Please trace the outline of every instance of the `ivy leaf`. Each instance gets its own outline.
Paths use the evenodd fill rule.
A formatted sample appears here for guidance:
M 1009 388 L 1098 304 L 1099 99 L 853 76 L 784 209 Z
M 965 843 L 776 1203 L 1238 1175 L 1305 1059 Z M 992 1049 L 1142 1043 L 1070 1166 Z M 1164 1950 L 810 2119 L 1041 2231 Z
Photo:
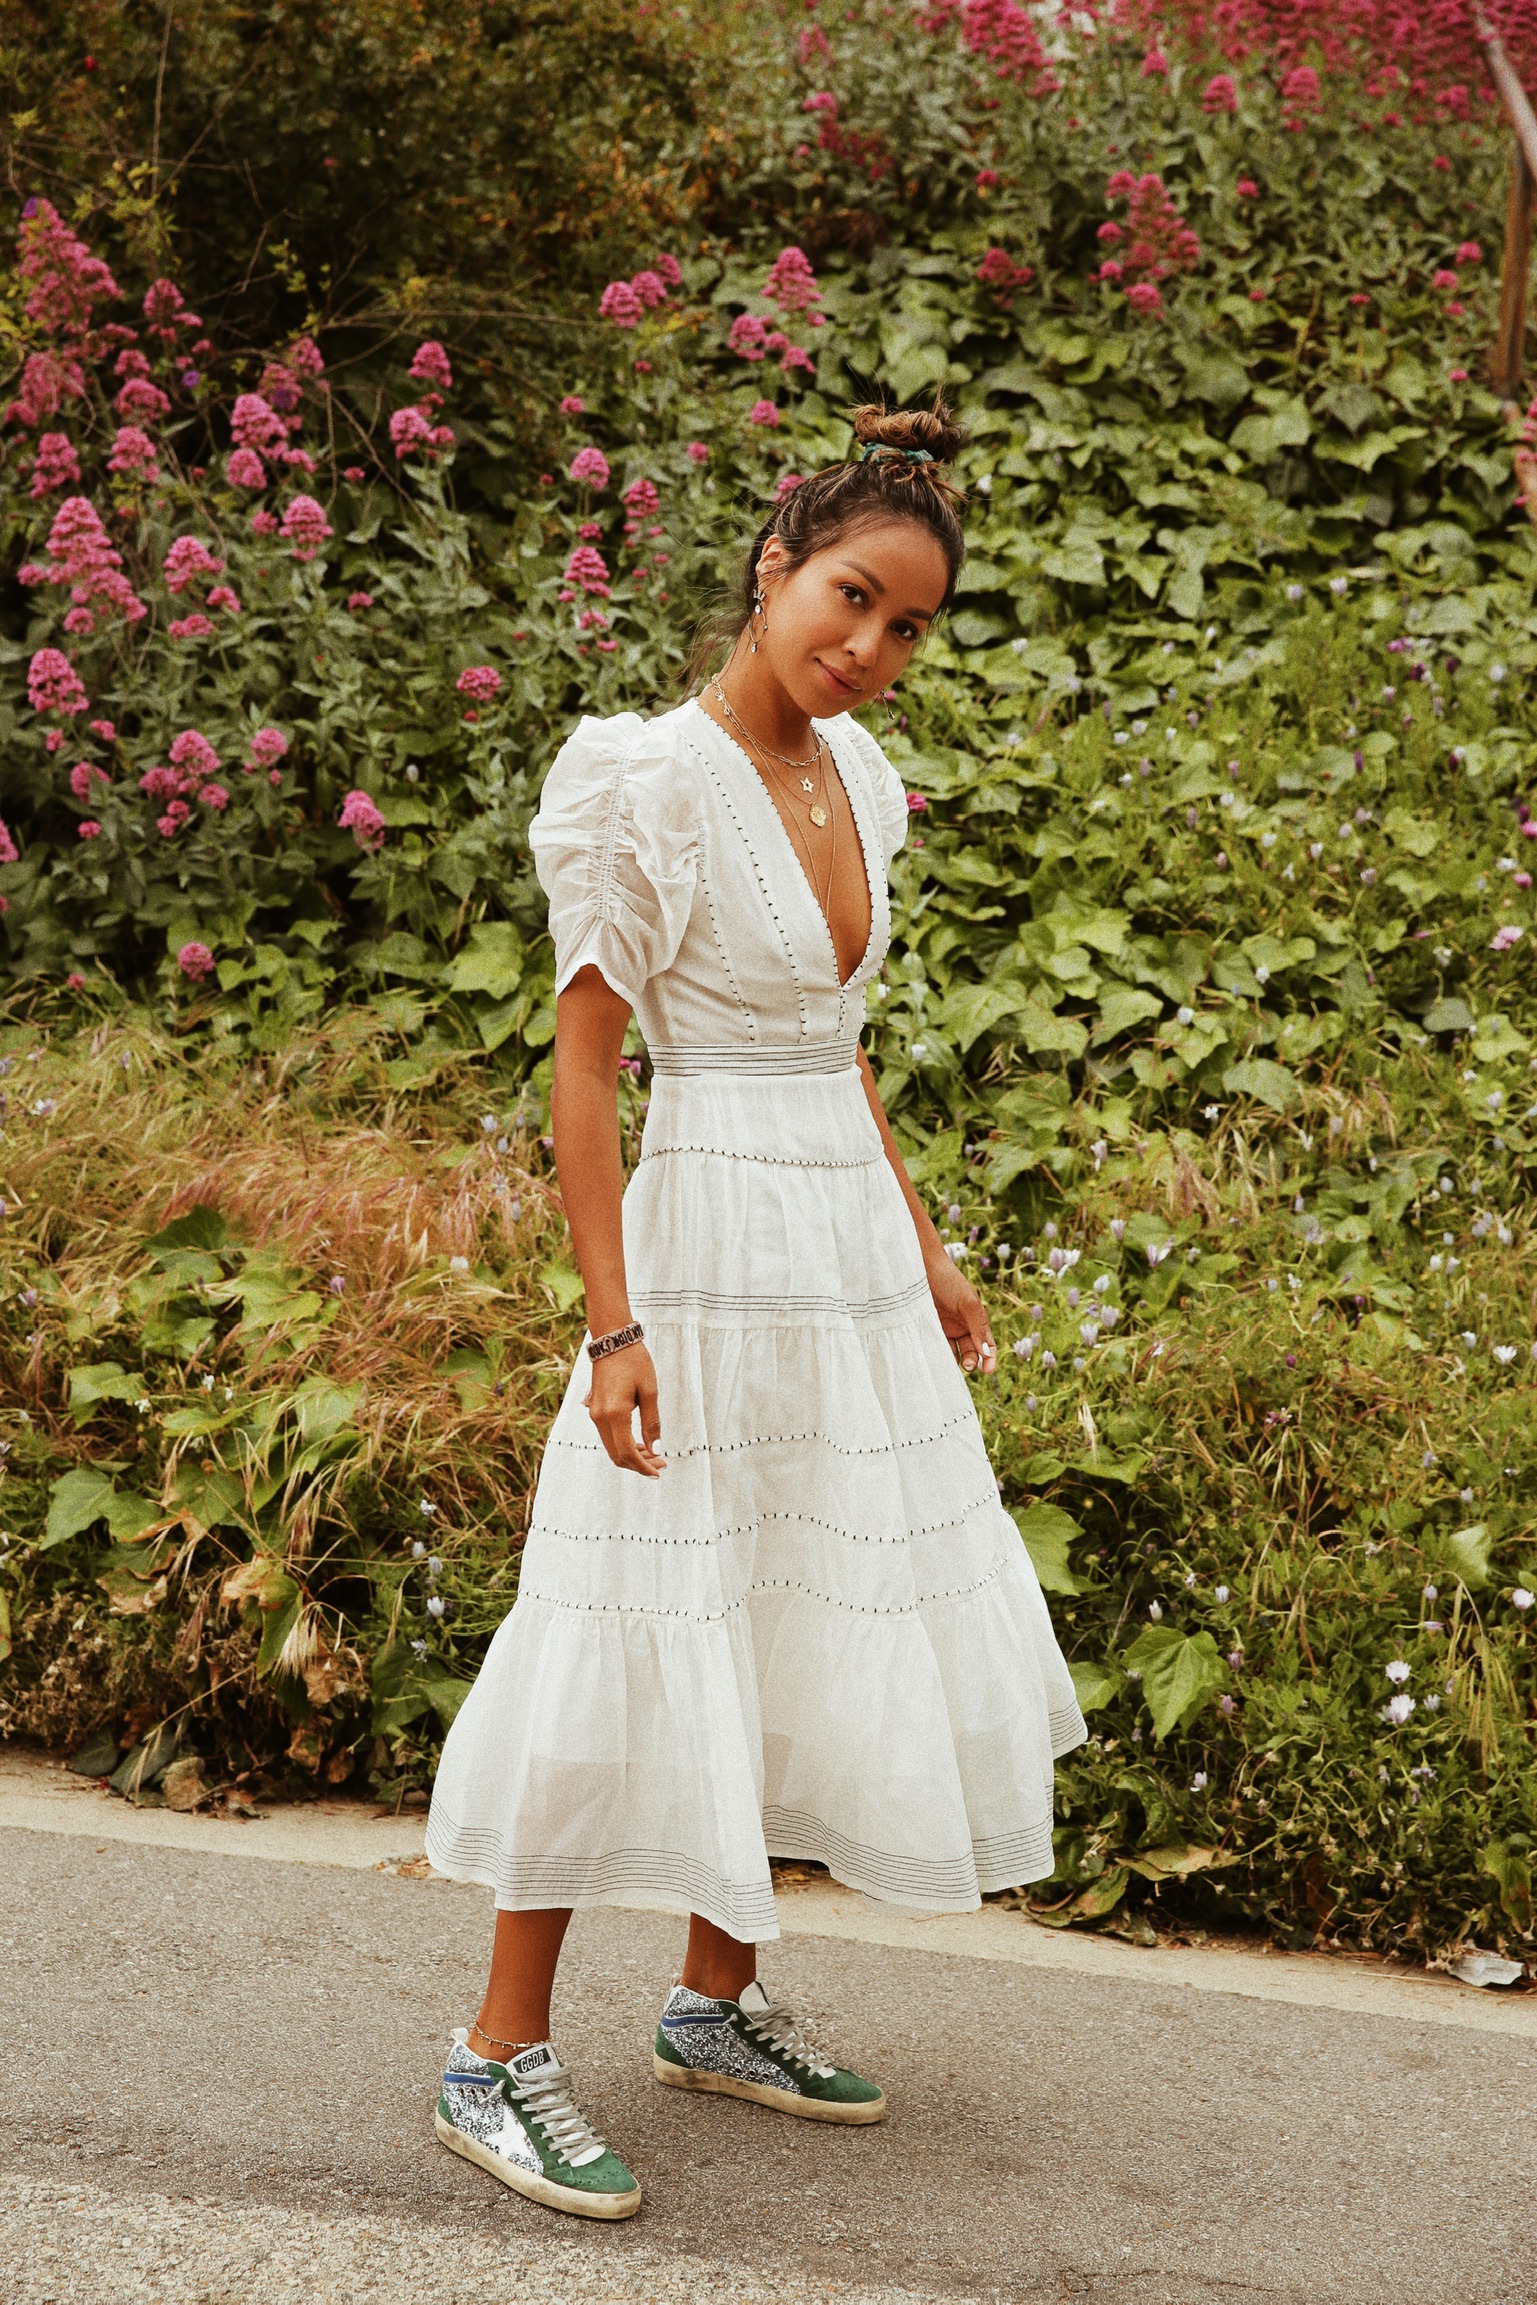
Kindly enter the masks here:
M 1072 1575 L 1067 1557 L 1070 1543 L 1083 1533 L 1080 1525 L 1069 1513 L 1054 1505 L 1038 1503 L 1012 1516 L 1026 1547 L 1043 1590 L 1069 1596 L 1079 1595 L 1086 1588 Z
M 1187 1636 L 1173 1625 L 1161 1624 L 1144 1627 L 1124 1659 L 1127 1668 L 1141 1673 L 1143 1691 L 1159 1743 L 1175 1730 L 1188 1725 L 1212 1698 L 1228 1688 L 1229 1671 L 1209 1631 Z
M 50 1549 L 91 1528 L 97 1521 L 105 1520 L 115 1540 L 128 1542 L 157 1521 L 157 1509 L 147 1500 L 131 1491 L 117 1492 L 110 1478 L 96 1467 L 78 1467 L 60 1477 L 53 1485 L 45 1527 L 38 1549 Z
M 1299 1108 L 1302 1102 L 1302 1092 L 1294 1074 L 1272 1060 L 1259 1058 L 1246 1060 L 1227 1069 L 1222 1076 L 1224 1089 L 1230 1094 L 1246 1095 L 1280 1114 L 1287 1114 Z

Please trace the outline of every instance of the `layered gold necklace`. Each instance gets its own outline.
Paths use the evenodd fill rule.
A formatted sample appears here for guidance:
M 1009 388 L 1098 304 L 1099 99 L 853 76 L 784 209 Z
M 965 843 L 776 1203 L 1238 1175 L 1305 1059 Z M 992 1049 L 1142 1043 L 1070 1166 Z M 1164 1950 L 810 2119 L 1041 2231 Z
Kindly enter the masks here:
M 776 752 L 748 729 L 716 680 L 711 689 L 729 723 L 765 770 L 771 788 L 782 793 L 791 806 L 784 820 L 805 860 L 808 878 L 825 920 L 828 916 L 836 866 L 837 817 L 829 807 L 827 781 L 827 748 L 819 733 L 813 729 L 814 752 L 802 759 Z M 832 823 L 825 896 L 821 889 L 811 846 L 795 820 L 795 806 L 804 807 L 810 824 L 820 830 Z M 782 768 L 796 772 L 794 787 L 782 774 Z M 815 769 L 815 777 L 805 772 Z

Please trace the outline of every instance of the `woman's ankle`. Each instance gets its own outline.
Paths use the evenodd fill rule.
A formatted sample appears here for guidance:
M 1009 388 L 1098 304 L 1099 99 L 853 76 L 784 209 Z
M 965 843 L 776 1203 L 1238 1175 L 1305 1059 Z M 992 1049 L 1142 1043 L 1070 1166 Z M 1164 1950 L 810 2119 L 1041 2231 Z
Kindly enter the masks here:
M 501 2038 L 484 2030 L 478 2022 L 469 2029 L 467 2045 L 477 2055 L 491 2062 L 506 2064 L 510 2058 L 528 2049 L 540 2046 L 548 2037 L 548 2031 L 525 2038 Z M 521 2032 L 523 2028 L 513 2028 L 514 2032 Z

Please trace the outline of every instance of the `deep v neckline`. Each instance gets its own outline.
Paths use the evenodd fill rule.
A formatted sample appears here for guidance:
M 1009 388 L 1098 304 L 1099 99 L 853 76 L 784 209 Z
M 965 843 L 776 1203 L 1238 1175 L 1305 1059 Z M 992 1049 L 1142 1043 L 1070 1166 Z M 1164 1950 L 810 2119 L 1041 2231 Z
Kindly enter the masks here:
M 866 888 L 869 923 L 865 944 L 848 978 L 842 978 L 830 921 L 817 896 L 809 874 L 765 780 L 743 745 L 695 698 L 691 700 L 712 731 L 735 753 L 745 766 L 791 862 L 798 881 L 808 895 L 812 909 L 821 924 L 832 961 L 832 975 L 841 996 L 851 991 L 868 963 L 877 935 L 876 898 L 866 831 L 856 796 L 843 770 L 830 735 L 816 721 L 811 724 L 825 747 L 846 801 L 858 841 Z

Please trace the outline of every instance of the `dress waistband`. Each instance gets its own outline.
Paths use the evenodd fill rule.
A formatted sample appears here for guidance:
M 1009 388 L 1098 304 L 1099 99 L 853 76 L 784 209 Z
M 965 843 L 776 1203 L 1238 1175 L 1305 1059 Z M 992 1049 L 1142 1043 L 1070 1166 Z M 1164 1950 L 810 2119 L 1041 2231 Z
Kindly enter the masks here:
M 857 1038 L 802 1043 L 786 1046 L 761 1046 L 746 1044 L 678 1046 L 652 1045 L 648 1052 L 653 1073 L 658 1076 L 686 1076 L 716 1073 L 736 1073 L 760 1077 L 798 1075 L 832 1075 L 852 1070 L 856 1066 L 859 1044 Z

